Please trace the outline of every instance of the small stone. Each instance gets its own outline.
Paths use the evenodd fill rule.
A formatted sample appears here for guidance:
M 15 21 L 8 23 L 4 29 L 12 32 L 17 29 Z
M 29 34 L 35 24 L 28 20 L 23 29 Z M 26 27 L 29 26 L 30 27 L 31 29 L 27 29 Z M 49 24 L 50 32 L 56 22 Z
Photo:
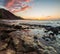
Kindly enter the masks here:
M 6 49 L 6 47 L 9 45 L 6 43 L 0 42 L 0 51 Z
M 8 49 L 6 53 L 7 54 L 16 54 L 14 50 L 10 49 Z

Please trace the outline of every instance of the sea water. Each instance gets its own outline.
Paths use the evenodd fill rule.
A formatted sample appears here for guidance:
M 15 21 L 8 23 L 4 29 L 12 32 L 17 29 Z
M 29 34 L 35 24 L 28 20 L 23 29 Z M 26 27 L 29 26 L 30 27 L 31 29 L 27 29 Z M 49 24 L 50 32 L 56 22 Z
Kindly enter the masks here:
M 3 23 L 12 24 L 19 25 L 21 23 L 27 24 L 40 25 L 45 25 L 54 26 L 52 27 L 60 26 L 60 21 L 45 21 L 33 20 L 2 20 Z

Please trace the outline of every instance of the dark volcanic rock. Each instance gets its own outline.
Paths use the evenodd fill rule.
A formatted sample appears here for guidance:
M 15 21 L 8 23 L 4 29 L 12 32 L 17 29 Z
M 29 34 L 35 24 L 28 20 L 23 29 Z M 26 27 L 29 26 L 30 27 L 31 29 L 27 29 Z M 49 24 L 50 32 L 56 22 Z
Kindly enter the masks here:
M 20 19 L 24 19 L 22 17 L 18 17 L 13 14 L 7 10 L 0 8 L 0 19 L 15 19 L 13 20 Z

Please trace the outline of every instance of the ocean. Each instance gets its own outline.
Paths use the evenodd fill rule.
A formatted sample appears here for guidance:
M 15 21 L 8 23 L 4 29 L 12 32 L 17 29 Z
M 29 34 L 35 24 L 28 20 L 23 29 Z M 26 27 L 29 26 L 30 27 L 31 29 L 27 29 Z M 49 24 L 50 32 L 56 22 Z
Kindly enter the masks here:
M 60 26 L 60 21 L 45 21 L 33 20 L 1 20 L 0 22 L 9 24 L 14 25 L 12 24 L 18 25 L 22 23 L 22 24 L 26 24 L 39 25 L 46 25 L 56 27 L 56 26 Z

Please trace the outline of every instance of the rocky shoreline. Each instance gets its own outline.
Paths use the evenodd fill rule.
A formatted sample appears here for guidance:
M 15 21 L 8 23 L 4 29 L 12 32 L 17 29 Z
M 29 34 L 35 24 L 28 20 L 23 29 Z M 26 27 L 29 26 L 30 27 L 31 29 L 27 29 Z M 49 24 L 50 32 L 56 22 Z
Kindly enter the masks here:
M 60 54 L 59 50 L 60 52 L 60 41 L 59 43 L 60 39 L 56 36 L 60 34 L 59 31 L 60 33 L 60 27 L 53 27 L 43 26 L 45 29 L 44 33 L 47 34 L 49 35 L 43 35 L 43 36 L 39 34 L 41 32 L 38 31 L 38 35 L 34 35 L 32 34 L 31 36 L 30 31 L 30 29 L 25 28 L 27 29 L 23 28 L 21 27 L 23 26 L 17 26 L 19 25 L 15 26 L 17 25 L 10 25 L 0 24 L 0 54 L 5 54 L 3 53 L 8 54 Z M 32 29 L 33 30 L 36 28 Z

